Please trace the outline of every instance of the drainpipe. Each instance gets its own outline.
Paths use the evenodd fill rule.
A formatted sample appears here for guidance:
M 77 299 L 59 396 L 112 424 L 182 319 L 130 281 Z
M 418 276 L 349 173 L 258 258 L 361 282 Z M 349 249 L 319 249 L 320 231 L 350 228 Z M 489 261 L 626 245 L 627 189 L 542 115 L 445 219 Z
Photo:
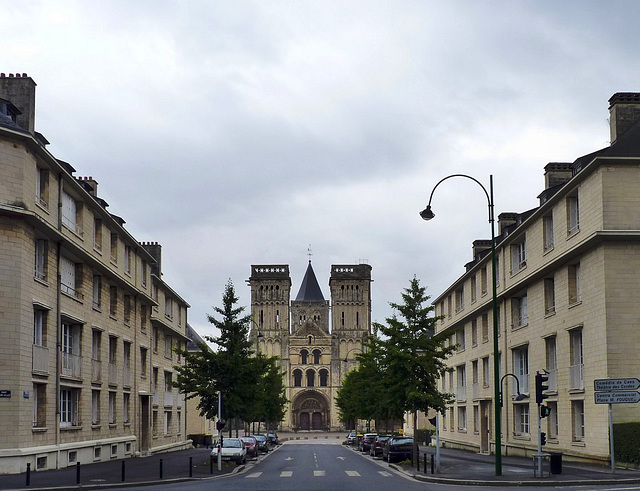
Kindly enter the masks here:
M 60 269 L 61 265 L 61 255 L 62 241 L 57 241 L 56 262 L 56 382 L 55 386 L 56 390 L 55 433 L 56 455 L 56 469 L 60 469 L 60 415 L 61 411 L 60 404 L 61 380 L 60 378 L 61 372 L 61 273 Z M 62 226 L 62 173 L 59 173 L 58 178 L 58 231 L 61 232 Z

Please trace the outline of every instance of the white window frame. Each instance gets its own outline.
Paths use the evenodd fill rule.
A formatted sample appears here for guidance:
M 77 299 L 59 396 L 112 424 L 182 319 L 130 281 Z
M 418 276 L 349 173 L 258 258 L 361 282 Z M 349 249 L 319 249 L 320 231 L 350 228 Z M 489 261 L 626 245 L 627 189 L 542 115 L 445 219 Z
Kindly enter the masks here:
M 555 280 L 553 276 L 544 279 L 544 295 L 545 311 L 545 315 L 549 315 L 554 314 L 556 310 L 555 299 Z
M 78 409 L 80 389 L 66 387 L 62 387 L 60 391 L 60 426 L 65 427 L 78 426 L 79 422 L 78 417 L 79 413 Z
M 526 252 L 526 236 L 523 236 L 520 241 L 511 245 L 511 264 L 512 274 L 515 274 L 526 266 L 527 253 Z
M 92 425 L 100 425 L 100 390 L 92 390 Z
M 35 254 L 34 277 L 43 281 L 47 281 L 47 264 L 48 252 L 47 254 L 48 246 L 48 241 L 44 239 L 35 239 Z
M 77 204 L 75 199 L 63 190 L 62 191 L 62 218 L 61 216 L 62 224 L 64 225 L 72 231 L 75 232 L 77 231 Z
M 530 408 L 528 402 L 523 404 L 514 404 L 514 435 L 530 435 Z
M 543 251 L 546 252 L 552 250 L 554 247 L 554 236 L 553 219 L 553 215 L 551 214 L 543 217 Z
M 467 428 L 467 421 L 466 406 L 458 406 L 458 431 L 466 432 Z
M 94 308 L 99 309 L 101 308 L 102 286 L 102 279 L 101 275 L 93 275 L 92 302 Z
M 34 309 L 34 335 L 33 344 L 39 346 L 44 346 L 44 337 L 46 326 L 46 319 L 47 311 L 42 309 Z
M 512 320 L 514 328 L 526 326 L 529 322 L 528 317 L 528 298 L 526 293 L 522 294 L 524 295 L 514 297 L 512 305 L 513 305 L 513 318 Z
M 574 195 L 568 196 L 566 200 L 567 212 L 567 235 L 572 235 L 579 231 L 580 227 L 579 206 L 579 197 L 577 191 Z
M 569 289 L 568 296 L 569 305 L 578 304 L 581 300 L 581 267 L 579 261 L 578 263 L 569 265 L 568 268 L 568 285 Z
M 524 345 L 512 349 L 513 363 L 513 370 L 514 374 L 518 380 L 521 394 L 529 394 L 529 368 L 528 345 Z M 515 384 L 513 386 L 513 395 L 517 394 L 517 388 Z
M 580 442 L 584 441 L 585 435 L 585 423 L 584 400 L 572 400 L 571 403 L 572 427 L 572 440 L 576 442 Z

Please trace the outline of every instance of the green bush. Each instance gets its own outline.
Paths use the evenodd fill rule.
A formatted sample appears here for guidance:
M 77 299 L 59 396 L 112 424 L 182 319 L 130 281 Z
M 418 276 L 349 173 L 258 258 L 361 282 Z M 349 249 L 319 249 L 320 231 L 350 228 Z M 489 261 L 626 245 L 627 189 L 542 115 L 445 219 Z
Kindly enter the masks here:
M 627 423 L 619 423 L 613 425 L 613 431 L 615 458 L 616 462 L 620 462 L 640 464 L 640 445 L 637 444 L 640 442 L 640 422 L 631 422 Z

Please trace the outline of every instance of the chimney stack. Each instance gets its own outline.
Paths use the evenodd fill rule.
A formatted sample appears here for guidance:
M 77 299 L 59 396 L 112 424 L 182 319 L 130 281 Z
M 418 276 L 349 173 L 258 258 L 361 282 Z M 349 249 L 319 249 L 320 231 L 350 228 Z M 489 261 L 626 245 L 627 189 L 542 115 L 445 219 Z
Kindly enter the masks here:
M 551 162 L 544 167 L 545 175 L 544 173 L 545 183 L 545 190 L 567 182 L 570 180 L 573 174 L 571 163 L 555 162 Z
M 518 212 L 504 212 L 498 215 L 498 220 L 499 234 L 501 235 L 505 228 L 515 224 L 518 218 Z
M 155 264 L 151 264 L 151 273 L 159 277 L 161 276 L 161 250 L 162 246 L 157 242 L 141 242 L 140 244 L 155 260 Z
M 612 144 L 633 126 L 640 121 L 640 93 L 620 92 L 615 94 L 609 99 L 610 125 L 610 139 Z
M 0 97 L 10 101 L 22 114 L 18 115 L 16 119 L 16 124 L 33 134 L 35 130 L 35 90 L 36 84 L 31 77 L 28 77 L 26 73 L 20 74 L 14 74 L 10 73 L 7 77 L 4 73 L 0 73 Z

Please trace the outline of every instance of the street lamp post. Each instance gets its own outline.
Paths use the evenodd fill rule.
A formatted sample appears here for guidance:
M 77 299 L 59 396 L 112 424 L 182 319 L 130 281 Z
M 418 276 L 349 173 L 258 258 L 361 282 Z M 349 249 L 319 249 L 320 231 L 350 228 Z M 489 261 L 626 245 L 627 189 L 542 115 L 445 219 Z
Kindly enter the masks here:
M 500 404 L 501 388 L 499 358 L 498 328 L 497 305 L 497 275 L 495 241 L 495 225 L 494 210 L 493 187 L 493 176 L 490 175 L 489 191 L 476 179 L 471 176 L 464 174 L 454 174 L 441 179 L 432 189 L 427 207 L 419 215 L 425 220 L 430 220 L 436 216 L 431 209 L 431 201 L 436 188 L 443 182 L 448 179 L 455 177 L 462 177 L 472 180 L 480 186 L 485 194 L 488 204 L 489 221 L 491 225 L 491 251 L 492 273 L 492 299 L 493 321 L 493 343 L 494 365 L 494 411 L 495 433 L 495 475 L 498 476 L 502 475 L 501 443 L 501 409 Z

